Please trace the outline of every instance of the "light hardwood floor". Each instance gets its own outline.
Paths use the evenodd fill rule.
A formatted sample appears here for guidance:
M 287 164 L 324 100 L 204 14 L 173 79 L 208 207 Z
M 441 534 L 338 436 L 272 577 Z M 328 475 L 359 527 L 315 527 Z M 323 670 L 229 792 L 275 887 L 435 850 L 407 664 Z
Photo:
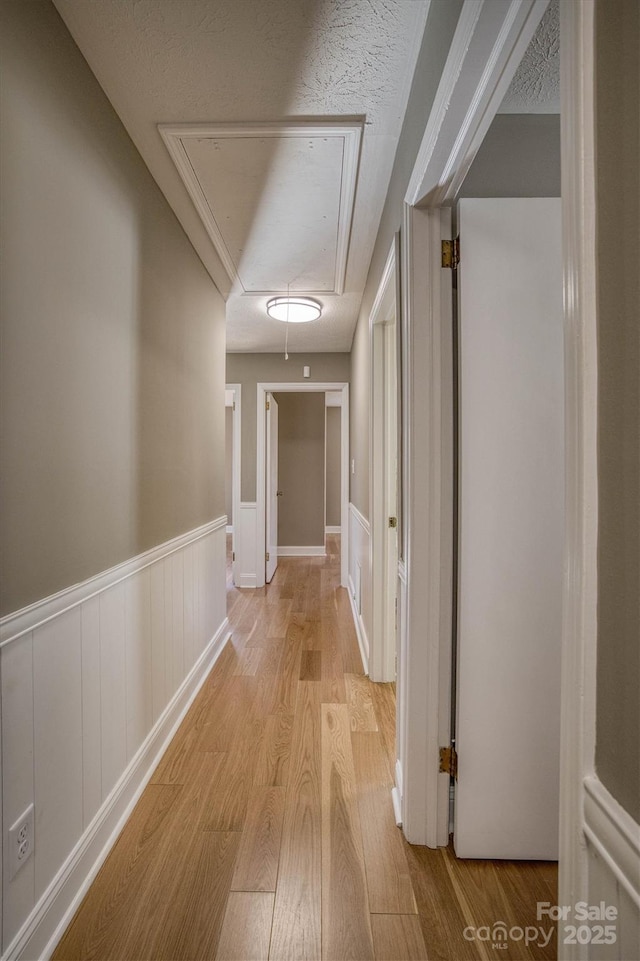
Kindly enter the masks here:
M 233 633 L 56 951 L 57 960 L 137 961 L 148 959 L 313 961 L 358 959 L 470 961 L 493 958 L 554 959 L 555 940 L 545 948 L 511 940 L 493 949 L 491 942 L 465 939 L 464 929 L 504 922 L 507 927 L 535 925 L 536 900 L 556 902 L 556 865 L 495 862 L 457 862 L 450 849 L 434 851 L 408 845 L 394 823 L 390 794 L 395 755 L 395 701 L 393 685 L 374 685 L 363 674 L 347 594 L 339 585 L 339 537 L 329 537 L 327 558 L 282 558 L 272 585 L 258 591 L 236 591 L 228 579 L 229 615 Z

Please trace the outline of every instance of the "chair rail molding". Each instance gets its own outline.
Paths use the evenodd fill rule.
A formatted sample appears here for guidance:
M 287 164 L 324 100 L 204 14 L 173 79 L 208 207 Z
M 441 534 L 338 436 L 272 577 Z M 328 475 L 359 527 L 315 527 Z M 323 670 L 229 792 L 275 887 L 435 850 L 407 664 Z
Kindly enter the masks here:
M 32 856 L 12 879 L 3 873 L 2 955 L 4 960 L 48 958 L 113 844 L 159 760 L 229 636 L 225 591 L 226 517 L 221 517 L 3 619 L 0 651 L 3 824 L 12 824 L 30 804 L 34 805 L 37 842 Z

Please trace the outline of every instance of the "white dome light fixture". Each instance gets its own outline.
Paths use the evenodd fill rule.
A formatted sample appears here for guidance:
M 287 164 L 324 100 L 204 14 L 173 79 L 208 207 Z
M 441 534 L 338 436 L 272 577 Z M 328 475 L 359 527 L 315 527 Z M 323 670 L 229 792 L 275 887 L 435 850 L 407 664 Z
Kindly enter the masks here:
M 287 323 L 306 323 L 316 320 L 321 316 L 322 308 L 318 302 L 310 298 L 294 296 L 272 298 L 266 305 L 267 314 L 274 319 Z

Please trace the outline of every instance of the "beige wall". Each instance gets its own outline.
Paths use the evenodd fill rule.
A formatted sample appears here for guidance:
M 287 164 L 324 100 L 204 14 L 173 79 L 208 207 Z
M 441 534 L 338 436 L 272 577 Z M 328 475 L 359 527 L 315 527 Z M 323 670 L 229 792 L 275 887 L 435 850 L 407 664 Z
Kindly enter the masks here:
M 341 408 L 335 407 L 326 407 L 326 526 L 340 526 L 341 522 Z
M 459 196 L 473 198 L 496 197 L 512 198 L 521 197 L 560 197 L 560 114 L 498 114 L 494 119 L 480 147 L 461 188 Z
M 2 267 L 1 470 L 0 511 L 2 610 L 3 615 L 97 573 L 224 513 L 224 303 L 50 2 L 13 0 L 2 4 Z
M 320 546 L 324 544 L 325 482 L 324 470 L 325 458 L 325 393 L 274 393 L 278 406 L 278 489 L 282 491 L 278 506 L 278 545 L 283 546 Z
M 596 30 L 597 189 L 598 253 L 598 451 L 599 467 L 597 719 L 596 761 L 599 778 L 636 821 L 640 821 L 640 398 L 639 276 L 640 250 L 638 225 L 640 221 L 640 108 L 639 97 L 640 29 L 638 0 L 598 0 Z
M 256 383 L 300 383 L 319 382 L 348 383 L 350 374 L 350 355 L 342 353 L 290 354 L 287 362 L 282 353 L 228 353 L 226 363 L 227 383 L 241 383 L 242 390 L 241 500 L 251 502 L 256 500 Z M 303 366 L 310 366 L 310 379 L 304 380 L 303 374 Z
M 351 361 L 350 456 L 355 462 L 355 474 L 351 475 L 350 500 L 366 518 L 369 514 L 369 370 L 370 366 L 368 325 L 370 312 L 373 305 L 389 250 L 396 232 L 401 227 L 404 197 L 454 32 L 462 5 L 462 0 L 449 0 L 431 4 L 390 182 L 372 259 L 352 348 Z

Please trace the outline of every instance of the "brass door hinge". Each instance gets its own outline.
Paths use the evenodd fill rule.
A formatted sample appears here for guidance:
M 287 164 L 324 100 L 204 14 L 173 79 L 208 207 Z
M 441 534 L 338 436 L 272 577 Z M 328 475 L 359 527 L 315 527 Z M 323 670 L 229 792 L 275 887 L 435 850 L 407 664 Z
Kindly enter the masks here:
M 270 556 L 269 552 L 266 552 L 265 557 L 266 562 L 268 562 L 270 560 Z
M 445 240 L 442 241 L 442 254 L 441 265 L 442 267 L 454 270 L 458 267 L 460 259 L 460 255 L 459 238 L 451 241 Z
M 397 528 L 397 518 L 392 516 L 388 520 L 389 528 Z
M 236 557 L 235 559 L 235 552 L 232 552 L 232 561 L 235 561 Z
M 440 748 L 440 773 L 448 773 L 452 778 L 457 778 L 457 767 L 458 761 L 455 747 L 452 745 L 448 747 Z
M 267 399 L 266 404 L 266 410 L 269 411 L 270 409 L 270 403 Z

